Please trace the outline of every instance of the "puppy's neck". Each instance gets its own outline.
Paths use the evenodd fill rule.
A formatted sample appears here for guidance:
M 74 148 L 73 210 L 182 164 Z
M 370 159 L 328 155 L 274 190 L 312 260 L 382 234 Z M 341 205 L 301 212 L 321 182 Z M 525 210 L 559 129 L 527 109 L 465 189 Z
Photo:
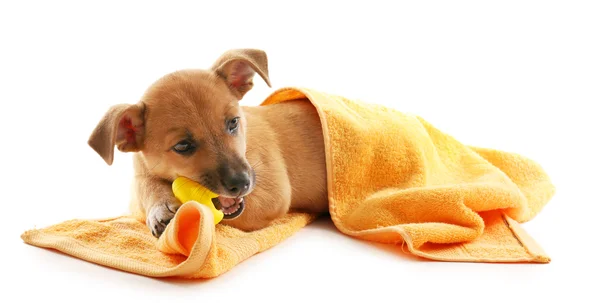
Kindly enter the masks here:
M 246 143 L 246 157 L 250 165 L 258 176 L 261 171 L 268 170 L 269 162 L 273 161 L 274 153 L 278 152 L 278 144 L 276 134 L 268 120 L 268 113 L 264 108 L 257 106 L 250 107 L 242 107 L 247 122 Z
M 256 187 L 268 187 L 268 184 L 274 185 L 272 180 L 282 178 L 279 174 L 287 174 L 284 156 L 282 154 L 280 138 L 278 133 L 275 129 L 276 123 L 273 119 L 274 112 L 271 106 L 250 106 L 246 107 L 242 107 L 247 122 L 246 141 L 246 157 L 256 176 Z

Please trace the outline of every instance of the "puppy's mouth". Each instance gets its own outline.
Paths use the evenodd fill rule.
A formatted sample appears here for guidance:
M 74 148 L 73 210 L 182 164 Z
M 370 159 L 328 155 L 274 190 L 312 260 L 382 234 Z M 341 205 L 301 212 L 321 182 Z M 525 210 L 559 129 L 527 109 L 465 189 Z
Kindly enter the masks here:
M 231 198 L 222 196 L 211 199 L 217 209 L 222 211 L 224 215 L 224 219 L 228 220 L 237 218 L 244 212 L 245 204 L 244 197 L 235 198 Z

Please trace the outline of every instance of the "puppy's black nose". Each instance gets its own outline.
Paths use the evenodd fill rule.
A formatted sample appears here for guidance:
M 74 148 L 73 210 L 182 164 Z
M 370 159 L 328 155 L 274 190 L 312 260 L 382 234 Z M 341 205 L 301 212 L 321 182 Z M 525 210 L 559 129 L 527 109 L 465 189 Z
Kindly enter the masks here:
M 250 175 L 246 172 L 242 172 L 244 173 L 239 173 L 226 177 L 222 181 L 223 185 L 230 195 L 235 196 L 239 196 L 243 195 L 248 191 L 250 183 Z

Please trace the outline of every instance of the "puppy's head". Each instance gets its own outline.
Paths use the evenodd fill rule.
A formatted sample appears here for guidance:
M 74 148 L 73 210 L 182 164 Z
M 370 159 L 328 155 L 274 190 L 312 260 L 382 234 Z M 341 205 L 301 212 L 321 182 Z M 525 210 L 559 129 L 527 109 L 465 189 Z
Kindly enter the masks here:
M 246 158 L 246 120 L 238 102 L 253 86 L 253 78 L 257 72 L 269 86 L 267 58 L 263 51 L 252 49 L 237 49 L 226 52 L 207 70 L 182 70 L 164 76 L 151 85 L 137 104 L 121 104 L 111 107 L 94 130 L 89 139 L 88 144 L 111 166 L 113 160 L 115 146 L 121 152 L 139 152 L 149 174 L 170 181 L 181 175 L 197 181 L 220 196 L 221 207 L 230 219 L 239 216 L 243 207 L 243 197 L 252 191 L 255 183 L 255 173 Z

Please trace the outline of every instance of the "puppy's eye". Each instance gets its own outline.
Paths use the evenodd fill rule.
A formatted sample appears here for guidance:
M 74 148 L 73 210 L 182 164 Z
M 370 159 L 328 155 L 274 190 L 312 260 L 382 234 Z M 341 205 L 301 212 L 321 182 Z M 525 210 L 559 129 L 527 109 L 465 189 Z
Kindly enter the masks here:
M 187 140 L 185 140 L 178 142 L 172 149 L 177 153 L 185 155 L 193 153 L 195 149 L 195 145 L 191 142 Z
M 238 128 L 239 124 L 239 117 L 236 117 L 230 120 L 229 121 L 227 126 L 228 130 L 230 133 L 234 133 Z

